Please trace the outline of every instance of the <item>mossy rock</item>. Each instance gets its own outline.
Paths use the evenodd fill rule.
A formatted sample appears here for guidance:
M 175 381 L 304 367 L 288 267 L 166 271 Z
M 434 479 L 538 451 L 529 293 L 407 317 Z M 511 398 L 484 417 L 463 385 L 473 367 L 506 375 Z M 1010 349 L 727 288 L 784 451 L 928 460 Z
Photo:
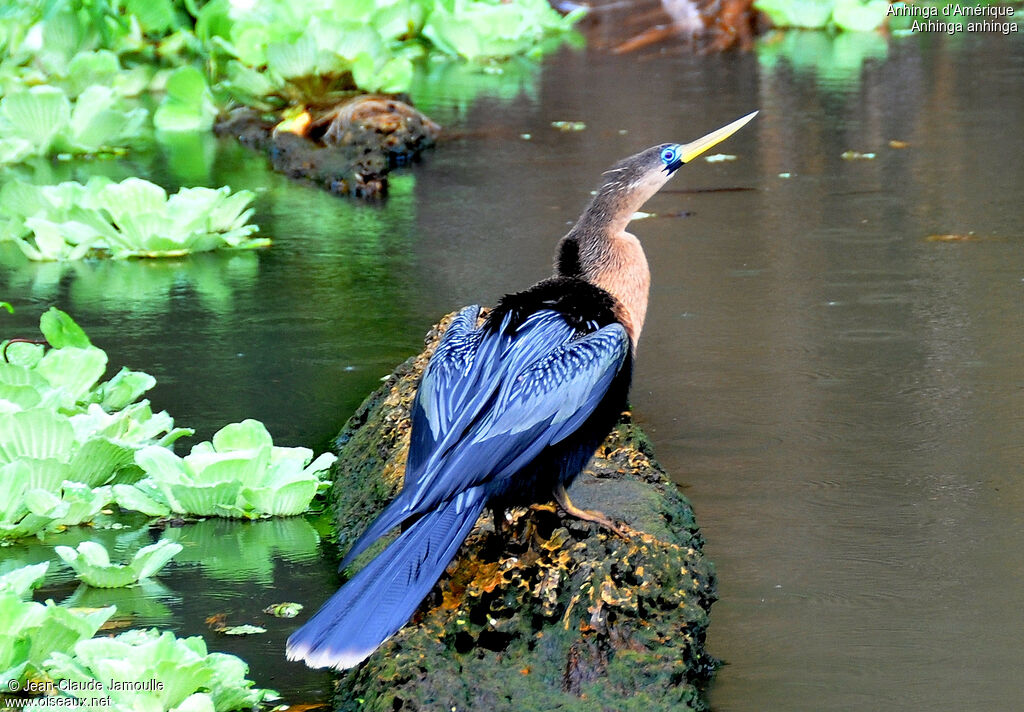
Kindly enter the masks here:
M 512 510 L 496 533 L 492 513 L 484 514 L 441 580 L 408 625 L 388 641 L 361 666 L 340 676 L 335 704 L 338 710 L 385 711 L 629 711 L 706 709 L 698 688 L 717 664 L 703 649 L 709 609 L 716 597 L 714 569 L 701 552 L 702 540 L 689 504 L 653 459 L 651 445 L 626 413 L 569 492 L 577 506 L 599 509 L 628 525 L 629 539 L 547 508 Z M 367 399 L 337 437 L 338 475 L 332 494 L 342 552 L 400 488 L 408 446 L 409 408 L 420 376 L 448 319 L 428 334 L 426 351 L 404 363 Z M 382 548 L 382 543 L 355 561 L 356 569 Z

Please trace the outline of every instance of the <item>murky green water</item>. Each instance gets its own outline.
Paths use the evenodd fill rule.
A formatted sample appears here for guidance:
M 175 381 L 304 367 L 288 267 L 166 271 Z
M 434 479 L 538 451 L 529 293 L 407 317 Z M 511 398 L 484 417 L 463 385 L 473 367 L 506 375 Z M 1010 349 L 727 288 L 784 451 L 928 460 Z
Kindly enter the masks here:
M 168 186 L 197 183 L 258 190 L 257 221 L 277 246 L 258 254 L 164 262 L 0 267 L 0 295 L 17 306 L 2 333 L 31 334 L 43 309 L 53 303 L 71 312 L 116 363 L 147 371 L 160 381 L 150 398 L 205 438 L 223 424 L 247 417 L 263 419 L 279 444 L 322 447 L 381 376 L 419 347 L 423 333 L 438 316 L 468 302 L 488 303 L 547 274 L 554 245 L 611 162 L 656 142 L 691 139 L 757 107 L 762 116 L 720 149 L 738 160 L 687 167 L 647 208 L 661 216 L 633 224 L 651 259 L 654 284 L 632 399 L 664 462 L 692 499 L 720 575 L 721 600 L 713 608 L 710 649 L 727 661 L 709 694 L 715 710 L 1013 709 L 1024 694 L 1016 669 L 1024 654 L 1022 462 L 1024 458 L 1024 239 L 1020 187 L 1024 182 L 1024 42 L 998 34 L 827 41 L 817 34 L 783 39 L 776 53 L 695 57 L 659 47 L 626 58 L 568 50 L 521 79 L 524 93 L 467 100 L 472 88 L 457 84 L 420 102 L 455 135 L 393 183 L 393 196 L 381 206 L 348 203 L 269 173 L 260 157 L 211 139 L 179 150 L 159 150 L 126 167 L 94 164 L 64 172 L 143 173 Z M 212 648 L 238 653 L 251 662 L 257 684 L 279 688 L 294 703 L 326 698 L 329 678 L 282 661 L 283 640 L 296 622 L 269 620 L 259 609 L 284 599 L 315 606 L 333 590 L 333 565 L 320 559 L 316 529 L 296 520 L 237 525 L 214 522 L 173 531 L 187 546 L 149 597 L 133 598 L 139 622 L 208 636 Z M 265 637 L 231 639 L 210 633 L 203 619 L 217 613 L 272 629 Z M 562 134 L 549 125 L 558 120 L 585 121 L 586 131 Z M 972 233 L 969 241 L 928 241 L 928 235 Z M 874 160 L 844 161 L 846 150 L 876 153 Z M 48 592 L 59 599 L 75 589 L 67 580 Z M 3 556 L 35 559 L 40 553 L 6 549 Z

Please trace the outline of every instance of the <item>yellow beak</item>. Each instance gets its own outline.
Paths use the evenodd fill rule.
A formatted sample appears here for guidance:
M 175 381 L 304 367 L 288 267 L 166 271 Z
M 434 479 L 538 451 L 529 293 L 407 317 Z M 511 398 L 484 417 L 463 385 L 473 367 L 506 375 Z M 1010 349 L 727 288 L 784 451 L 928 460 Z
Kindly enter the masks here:
M 754 118 L 759 112 L 755 111 L 688 144 L 683 144 L 680 148 L 680 159 L 683 163 L 687 163 L 714 146 L 725 140 Z

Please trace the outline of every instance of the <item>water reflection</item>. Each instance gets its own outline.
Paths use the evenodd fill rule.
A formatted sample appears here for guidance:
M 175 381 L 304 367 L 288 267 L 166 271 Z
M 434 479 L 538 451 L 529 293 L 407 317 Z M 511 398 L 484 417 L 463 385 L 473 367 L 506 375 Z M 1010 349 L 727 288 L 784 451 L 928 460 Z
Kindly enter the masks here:
M 167 529 L 164 537 L 180 544 L 185 548 L 175 558 L 175 562 L 198 564 L 205 577 L 217 581 L 216 588 L 222 588 L 222 583 L 244 583 L 251 586 L 268 587 L 274 583 L 274 571 L 281 562 L 306 562 L 319 560 L 320 536 L 310 523 L 302 517 L 283 517 L 248 523 L 216 518 L 207 519 L 187 526 Z
M 787 30 L 770 32 L 758 39 L 755 47 L 759 61 L 768 74 L 783 70 L 784 65 L 798 76 L 811 78 L 825 91 L 854 92 L 860 83 L 861 74 L 869 61 L 882 62 L 888 57 L 888 40 L 877 32 L 844 32 L 834 35 L 820 31 Z
M 151 316 L 170 311 L 173 307 L 175 295 L 185 294 L 196 301 L 201 308 L 217 315 L 224 315 L 232 311 L 237 301 L 249 300 L 259 269 L 259 257 L 252 252 L 198 254 L 185 259 L 161 259 L 120 261 L 100 259 L 65 262 L 33 262 L 15 255 L 5 260 L 10 281 L 9 287 L 14 293 L 29 294 L 41 301 L 56 301 L 65 287 L 73 304 L 82 305 L 82 312 L 105 313 L 121 310 L 130 315 Z

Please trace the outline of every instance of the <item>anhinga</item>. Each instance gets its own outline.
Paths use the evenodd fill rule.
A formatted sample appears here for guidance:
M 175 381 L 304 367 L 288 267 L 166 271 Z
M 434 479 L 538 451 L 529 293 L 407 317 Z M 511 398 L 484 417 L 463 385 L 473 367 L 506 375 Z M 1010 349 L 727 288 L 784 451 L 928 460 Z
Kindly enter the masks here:
M 424 373 L 412 409 L 411 438 L 403 489 L 354 544 L 341 564 L 342 568 L 390 529 L 402 524 L 404 530 L 389 546 L 346 583 L 288 641 L 287 656 L 315 667 L 349 668 L 361 662 L 407 622 L 448 565 L 486 505 L 498 511 L 508 506 L 533 504 L 553 497 L 568 513 L 610 525 L 603 514 L 576 509 L 565 490 L 584 467 L 626 407 L 634 352 L 645 318 L 650 274 L 640 241 L 625 230 L 633 215 L 681 166 L 734 133 L 755 116 L 756 111 L 689 144 L 661 144 L 616 163 L 576 224 L 558 244 L 554 276 L 522 292 L 504 296 L 478 327 L 479 306 L 465 307 L 451 322 Z

